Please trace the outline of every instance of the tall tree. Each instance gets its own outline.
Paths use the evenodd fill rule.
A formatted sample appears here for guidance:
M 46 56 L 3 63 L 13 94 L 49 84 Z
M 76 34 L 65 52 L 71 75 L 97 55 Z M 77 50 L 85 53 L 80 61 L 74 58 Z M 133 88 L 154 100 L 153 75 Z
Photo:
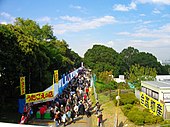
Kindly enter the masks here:
M 92 69 L 96 72 L 111 71 L 114 69 L 118 69 L 113 67 L 116 66 L 117 62 L 118 54 L 114 49 L 107 47 L 103 45 L 94 45 L 92 49 L 88 49 L 84 56 L 84 61 L 85 65 L 86 65 Z
M 145 67 L 138 65 L 140 64 L 134 64 L 136 65 L 132 65 L 129 70 L 129 72 L 128 70 L 125 74 L 128 82 L 135 84 L 136 86 L 140 86 L 142 80 L 143 81 L 154 80 L 156 76 L 157 73 L 155 68 Z
M 120 54 L 120 55 L 125 63 L 126 63 L 127 69 L 129 69 L 131 65 L 135 64 L 134 63 L 133 60 L 132 60 L 135 55 L 139 53 L 139 50 L 134 48 L 135 47 L 128 47 L 127 49 L 123 49 L 121 53 Z

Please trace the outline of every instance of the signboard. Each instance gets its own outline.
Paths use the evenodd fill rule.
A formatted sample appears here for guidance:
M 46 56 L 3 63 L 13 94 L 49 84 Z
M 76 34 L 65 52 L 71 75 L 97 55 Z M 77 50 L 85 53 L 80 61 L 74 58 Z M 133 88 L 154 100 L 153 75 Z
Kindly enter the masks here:
M 54 77 L 57 84 L 58 82 L 58 70 L 54 70 Z
M 39 92 L 30 94 L 26 94 L 26 103 L 29 103 L 38 101 L 42 101 L 47 100 L 53 98 L 54 94 L 53 91 L 47 91 L 43 92 Z
M 24 95 L 25 93 L 25 77 L 20 77 L 20 91 L 21 95 Z
M 140 92 L 140 104 L 144 107 L 148 109 L 149 109 L 150 112 L 155 115 L 159 116 L 163 116 L 163 109 L 164 105 L 156 100 L 154 99 L 142 92 Z

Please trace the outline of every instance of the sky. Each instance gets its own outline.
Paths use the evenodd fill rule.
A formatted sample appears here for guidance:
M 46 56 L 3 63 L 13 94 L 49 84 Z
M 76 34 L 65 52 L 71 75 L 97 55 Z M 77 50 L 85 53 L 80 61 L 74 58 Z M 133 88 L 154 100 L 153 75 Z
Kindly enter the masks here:
M 114 48 L 118 52 L 120 52 L 127 47 L 131 46 L 137 49 L 142 52 L 147 52 L 151 53 L 157 57 L 160 61 L 170 60 L 170 0 L 0 0 L 0 23 L 5 24 L 14 23 L 16 17 L 21 17 L 25 19 L 31 19 L 37 22 L 41 26 L 48 24 L 53 26 L 54 35 L 60 40 L 63 39 L 67 42 L 70 48 L 83 57 L 85 52 L 95 44 L 99 44 Z

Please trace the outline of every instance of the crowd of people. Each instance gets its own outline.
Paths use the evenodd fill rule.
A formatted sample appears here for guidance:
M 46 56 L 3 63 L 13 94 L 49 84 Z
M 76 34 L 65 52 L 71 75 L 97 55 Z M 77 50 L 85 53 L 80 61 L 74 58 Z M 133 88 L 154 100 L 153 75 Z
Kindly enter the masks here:
M 66 87 L 63 91 L 61 95 L 57 95 L 56 99 L 53 101 L 48 105 L 42 105 L 40 109 L 41 119 L 43 119 L 45 111 L 46 111 L 48 107 L 50 110 L 50 115 L 52 120 L 56 121 L 56 125 L 58 126 L 58 125 L 62 124 L 66 125 L 72 122 L 75 122 L 75 119 L 79 117 L 80 116 L 87 115 L 87 117 L 90 117 L 91 115 L 91 110 L 92 103 L 89 97 L 90 78 L 89 75 L 87 75 L 86 71 L 80 71 L 77 76 L 76 76 L 69 82 L 68 87 Z
M 56 126 L 59 126 L 60 124 L 64 124 L 64 126 L 73 122 L 80 116 L 87 115 L 87 117 L 90 117 L 92 112 L 92 103 L 89 97 L 90 81 L 90 76 L 88 72 L 86 71 L 81 70 L 77 75 L 70 80 L 67 87 L 63 90 L 62 94 L 58 95 L 57 96 L 55 100 L 42 104 L 40 107 L 34 106 L 37 109 L 33 108 L 33 111 L 34 113 L 38 111 L 39 110 L 41 117 L 41 119 L 44 119 L 44 115 L 48 109 L 50 113 L 51 120 L 53 120 L 56 122 Z M 102 114 L 100 111 L 100 106 L 98 101 L 95 106 L 94 110 L 97 116 L 98 120 L 98 126 L 100 126 L 102 119 Z

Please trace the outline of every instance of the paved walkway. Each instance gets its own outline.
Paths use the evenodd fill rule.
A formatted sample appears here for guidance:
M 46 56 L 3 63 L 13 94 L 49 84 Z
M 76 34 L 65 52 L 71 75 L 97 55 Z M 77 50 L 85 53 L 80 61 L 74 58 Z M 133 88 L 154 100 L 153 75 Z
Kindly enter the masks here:
M 76 121 L 66 126 L 67 127 L 91 127 L 91 117 L 88 118 L 85 114 L 84 116 L 80 116 L 74 120 Z M 45 126 L 48 127 L 46 126 L 51 127 L 56 127 L 55 122 L 52 120 L 45 120 L 35 119 L 37 120 L 33 120 L 30 124 L 37 125 Z M 63 123 L 62 125 L 58 126 L 60 127 L 64 127 Z
M 88 118 L 88 117 L 84 115 L 83 117 L 78 117 L 75 121 L 77 122 L 74 123 L 69 124 L 71 125 L 67 125 L 67 127 L 90 127 L 91 123 L 91 117 Z

